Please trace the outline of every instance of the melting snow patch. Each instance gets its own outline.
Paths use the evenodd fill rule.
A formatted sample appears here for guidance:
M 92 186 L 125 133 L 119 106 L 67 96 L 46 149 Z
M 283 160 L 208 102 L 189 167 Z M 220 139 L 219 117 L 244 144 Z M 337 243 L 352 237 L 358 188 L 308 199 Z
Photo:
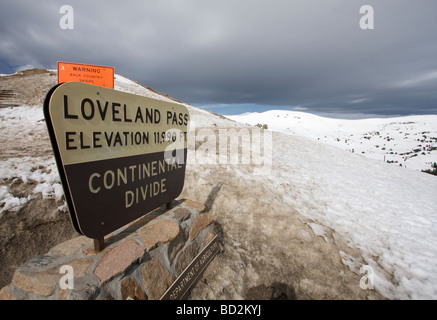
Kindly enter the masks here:
M 0 170 L 0 179 L 4 181 L 18 179 L 26 183 L 30 183 L 36 185 L 32 192 L 32 194 L 27 197 L 19 198 L 13 196 L 9 191 L 7 186 L 0 186 L 0 196 L 1 212 L 8 210 L 17 211 L 19 210 L 21 206 L 31 199 L 34 194 L 41 193 L 44 199 L 55 199 L 58 201 L 62 199 L 63 194 L 63 190 L 55 163 L 54 158 L 44 159 L 37 157 L 24 157 L 22 158 L 11 158 L 4 162 Z
M 339 253 L 340 254 L 342 263 L 348 267 L 352 272 L 357 273 L 358 273 L 362 264 L 363 263 L 358 262 L 358 259 L 355 258 L 351 256 L 340 250 Z
M 328 242 L 328 240 L 325 234 L 326 234 L 326 231 L 324 227 L 318 224 L 314 223 L 307 223 L 307 224 L 312 230 L 316 236 L 320 236 L 323 237 L 326 242 Z
M 11 194 L 6 186 L 0 186 L 0 214 L 4 212 L 5 211 L 18 211 L 23 205 L 27 203 L 31 196 L 19 198 L 14 196 Z

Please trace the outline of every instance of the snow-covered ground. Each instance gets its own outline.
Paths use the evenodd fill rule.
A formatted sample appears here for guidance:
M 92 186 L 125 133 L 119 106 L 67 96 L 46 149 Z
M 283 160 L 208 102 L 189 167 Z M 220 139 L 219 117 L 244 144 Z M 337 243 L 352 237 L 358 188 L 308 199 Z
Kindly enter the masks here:
M 356 155 L 343 152 L 332 147 L 307 143 L 302 140 L 302 148 L 289 150 L 276 148 L 275 157 L 277 167 L 272 172 L 271 180 L 277 188 L 284 188 L 284 202 L 296 208 L 300 214 L 334 230 L 334 233 L 344 238 L 351 247 L 359 248 L 361 252 L 362 264 L 373 267 L 375 278 L 375 288 L 386 297 L 398 299 L 413 298 L 437 299 L 437 249 L 435 245 L 437 238 L 437 201 L 435 194 L 437 187 L 437 177 L 392 166 Z M 340 252 L 344 263 L 358 269 L 361 265 L 357 259 Z M 281 135 L 274 141 L 279 145 L 287 146 L 287 136 Z M 300 196 L 292 195 L 296 191 Z
M 273 170 L 270 179 L 278 189 L 287 184 L 287 189 L 298 190 L 299 196 L 296 200 L 284 189 L 284 202 L 291 204 L 303 215 L 334 230 L 348 241 L 349 245 L 361 249 L 363 261 L 375 270 L 375 288 L 387 297 L 395 299 L 416 298 L 437 299 L 437 251 L 434 244 L 437 239 L 437 177 L 403 168 L 419 170 L 430 168 L 430 164 L 437 161 L 437 116 L 414 116 L 394 118 L 354 120 L 332 119 L 301 112 L 272 110 L 262 113 L 249 113 L 228 118 L 254 126 L 268 124 L 268 129 L 287 134 L 277 136 L 274 152 L 277 170 Z M 304 147 L 299 150 L 286 148 L 289 134 L 303 138 L 301 142 Z M 362 263 L 340 251 L 343 263 L 357 269 Z M 318 233 L 324 236 L 323 229 L 316 224 Z M 351 151 L 356 154 L 346 154 L 337 148 Z M 381 162 L 385 157 L 385 162 L 397 164 L 395 166 Z M 308 139 L 317 143 L 309 143 Z
M 47 135 L 47 130 L 45 125 L 43 111 L 40 107 L 21 106 L 12 108 L 4 108 L 0 109 L 0 113 L 1 151 L 0 182 L 11 182 L 20 181 L 34 186 L 32 193 L 24 197 L 14 196 L 8 188 L 4 185 L 0 187 L 0 216 L 7 210 L 19 211 L 22 207 L 38 193 L 42 193 L 44 198 L 52 198 L 61 199 L 63 194 L 58 173 L 53 155 L 47 152 L 44 156 L 41 152 L 50 150 L 48 139 L 45 139 L 44 147 L 41 143 L 42 141 L 41 136 Z M 32 151 L 39 149 L 40 153 Z
M 304 137 L 332 145 L 374 159 L 403 166 L 415 170 L 421 170 L 430 169 L 432 163 L 437 162 L 437 115 L 411 116 L 388 118 L 349 120 L 328 118 L 302 112 L 278 110 L 273 110 L 261 113 L 249 113 L 227 117 L 236 121 L 253 125 L 268 125 L 268 129 L 280 132 Z
M 259 114 L 229 117 L 244 123 L 234 122 L 200 109 L 186 105 L 197 128 L 208 127 L 215 135 L 220 128 L 229 128 L 250 130 L 256 124 L 268 124 L 269 129 L 276 131 L 272 135 L 272 163 L 267 175 L 254 175 L 252 164 L 201 164 L 196 157 L 204 140 L 196 140 L 189 151 L 185 186 L 182 196 L 211 205 L 211 213 L 224 229 L 227 248 L 221 266 L 208 281 L 208 285 L 197 287 L 193 297 L 208 298 L 242 298 L 244 286 L 260 284 L 268 277 L 279 277 L 293 283 L 296 292 L 312 292 L 306 297 L 351 297 L 352 293 L 341 295 L 335 293 L 342 287 L 350 287 L 351 292 L 366 292 L 359 288 L 360 268 L 367 265 L 374 271 L 374 287 L 379 294 L 390 299 L 437 299 L 437 196 L 437 177 L 410 169 L 422 167 L 423 163 L 435 161 L 436 116 L 388 119 L 342 120 L 322 118 L 302 113 L 275 111 Z M 20 209 L 40 193 L 43 198 L 62 199 L 62 191 L 54 159 L 51 154 L 41 106 L 21 106 L 0 109 L 0 124 L 2 148 L 0 174 L 0 215 L 20 214 Z M 161 99 L 169 99 L 117 74 L 115 81 L 115 89 Z M 30 185 L 28 193 L 17 194 L 12 188 L 14 181 Z M 414 158 L 401 158 L 412 155 L 400 155 L 418 148 L 420 143 L 422 148 Z M 397 160 L 399 164 L 393 165 L 382 162 L 384 154 L 387 160 Z M 347 270 L 358 277 L 349 284 Z M 66 210 L 65 205 L 59 207 L 60 212 Z M 424 156 L 426 161 L 416 162 Z M 292 278 L 299 273 L 299 279 Z

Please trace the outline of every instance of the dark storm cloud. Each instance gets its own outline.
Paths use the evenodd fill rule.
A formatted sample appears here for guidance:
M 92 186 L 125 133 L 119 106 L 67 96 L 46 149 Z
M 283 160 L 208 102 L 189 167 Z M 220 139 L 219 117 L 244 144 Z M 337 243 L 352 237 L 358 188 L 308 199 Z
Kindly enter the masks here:
M 280 106 L 301 106 L 313 111 L 378 113 L 384 114 L 437 113 L 437 4 L 436 0 L 408 1 L 396 0 L 374 1 L 363 0 L 295 1 L 204 0 L 200 1 L 69 1 L 74 10 L 74 30 L 62 30 L 59 25 L 61 3 L 57 1 L 1 1 L 0 26 L 0 73 L 23 65 L 28 66 L 55 68 L 57 60 L 71 61 L 115 66 L 117 72 L 191 104 L 254 104 Z M 372 5 L 375 13 L 375 30 L 360 30 L 360 8 L 364 4 Z

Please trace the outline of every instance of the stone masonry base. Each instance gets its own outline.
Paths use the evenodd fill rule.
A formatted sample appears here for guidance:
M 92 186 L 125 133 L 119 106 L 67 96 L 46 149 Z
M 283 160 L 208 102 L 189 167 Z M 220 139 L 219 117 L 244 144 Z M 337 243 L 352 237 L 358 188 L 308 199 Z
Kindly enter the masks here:
M 11 283 L 0 290 L 0 299 L 25 300 L 31 299 L 50 300 L 154 299 L 159 299 L 175 280 L 198 254 L 217 234 L 219 229 L 211 218 L 204 205 L 188 200 L 174 200 L 172 209 L 168 210 L 160 208 L 134 221 L 128 225 L 105 237 L 105 249 L 99 253 L 94 251 L 93 240 L 83 236 L 62 243 L 54 247 L 46 254 L 27 261 L 16 270 Z M 67 280 L 68 270 L 72 271 L 72 280 Z M 214 260 L 205 272 L 214 267 Z

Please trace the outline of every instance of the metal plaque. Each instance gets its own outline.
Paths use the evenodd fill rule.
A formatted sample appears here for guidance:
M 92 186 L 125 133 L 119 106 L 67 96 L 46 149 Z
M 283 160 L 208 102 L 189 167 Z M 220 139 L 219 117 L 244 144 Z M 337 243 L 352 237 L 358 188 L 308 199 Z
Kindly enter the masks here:
M 188 292 L 191 287 L 195 284 L 199 277 L 214 258 L 219 251 L 220 247 L 218 239 L 218 236 L 215 236 L 209 243 L 193 260 L 185 269 L 163 295 L 160 300 L 180 300 L 184 298 Z
M 58 61 L 57 65 L 58 77 L 58 83 L 61 83 L 74 81 L 86 83 L 100 86 L 108 88 L 114 88 L 114 67 L 91 65 L 78 63 L 64 62 Z

